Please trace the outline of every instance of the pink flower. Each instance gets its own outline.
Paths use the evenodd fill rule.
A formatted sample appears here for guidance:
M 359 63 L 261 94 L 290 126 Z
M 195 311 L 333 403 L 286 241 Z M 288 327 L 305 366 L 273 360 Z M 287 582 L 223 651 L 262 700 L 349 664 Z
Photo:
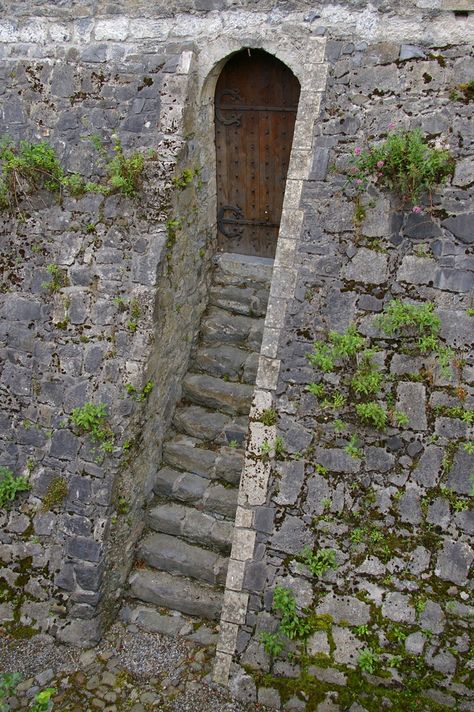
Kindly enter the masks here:
M 357 156 L 361 155 L 362 151 L 363 150 L 359 147 L 355 147 L 354 152 L 355 155 Z
M 379 160 L 376 165 L 379 169 L 383 167 L 384 166 L 384 162 L 383 160 Z
M 390 122 L 387 127 L 389 131 L 390 130 L 393 130 L 395 128 L 395 124 L 392 122 Z
M 355 183 L 357 184 L 355 185 L 362 185 L 363 182 L 362 179 L 356 179 Z
M 416 205 L 412 208 L 412 212 L 416 214 L 419 214 L 423 212 L 423 208 L 417 205 Z

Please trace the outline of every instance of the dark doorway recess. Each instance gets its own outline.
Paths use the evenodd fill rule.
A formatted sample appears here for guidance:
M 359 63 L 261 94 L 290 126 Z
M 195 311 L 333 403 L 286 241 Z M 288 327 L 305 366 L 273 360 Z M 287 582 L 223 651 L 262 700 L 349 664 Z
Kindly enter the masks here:
M 218 245 L 220 250 L 248 255 L 273 257 L 275 253 L 300 90 L 300 84 L 289 68 L 276 58 L 262 50 L 245 49 L 232 56 L 224 67 L 217 83 L 215 97 L 215 126 L 216 136 Z

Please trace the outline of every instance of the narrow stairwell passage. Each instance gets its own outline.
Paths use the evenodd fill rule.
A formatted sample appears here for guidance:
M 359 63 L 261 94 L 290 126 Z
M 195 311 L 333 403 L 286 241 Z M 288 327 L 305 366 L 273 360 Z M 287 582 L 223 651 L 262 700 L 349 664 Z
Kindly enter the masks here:
M 208 308 L 202 320 L 197 345 L 193 353 L 189 370 L 182 382 L 182 398 L 176 409 L 172 425 L 163 449 L 163 460 L 154 488 L 155 498 L 146 514 L 146 531 L 138 547 L 135 565 L 129 580 L 129 593 L 133 600 L 128 607 L 128 618 L 146 626 L 162 608 L 209 620 L 219 620 L 232 537 L 239 482 L 243 464 L 249 412 L 256 374 L 273 264 L 271 259 L 229 254 L 218 255 Z

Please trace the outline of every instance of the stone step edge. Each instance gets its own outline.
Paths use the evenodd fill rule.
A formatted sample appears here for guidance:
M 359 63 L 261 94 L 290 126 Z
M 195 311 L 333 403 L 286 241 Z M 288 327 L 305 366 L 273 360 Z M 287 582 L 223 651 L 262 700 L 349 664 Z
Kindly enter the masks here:
M 160 611 L 169 611 L 170 613 L 162 613 L 153 606 L 139 605 L 134 606 L 130 602 L 130 605 L 123 605 L 119 612 L 119 619 L 128 625 L 132 624 L 148 632 L 161 634 L 173 638 L 182 638 L 202 646 L 214 648 L 217 642 L 219 633 L 219 624 L 208 625 L 201 619 L 177 612 L 171 613 L 172 609 L 161 608 Z M 197 621 L 201 623 L 197 626 Z

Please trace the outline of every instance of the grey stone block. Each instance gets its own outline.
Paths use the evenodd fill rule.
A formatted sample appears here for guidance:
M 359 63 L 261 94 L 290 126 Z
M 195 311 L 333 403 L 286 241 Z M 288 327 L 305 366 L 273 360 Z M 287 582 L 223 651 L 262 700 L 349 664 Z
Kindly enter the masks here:
M 443 548 L 438 555 L 435 574 L 445 580 L 461 585 L 465 585 L 468 577 L 470 568 L 474 558 L 474 553 L 471 547 L 465 542 L 446 539 L 445 538 Z
M 467 213 L 448 218 L 442 222 L 442 226 L 448 230 L 457 238 L 466 244 L 472 244 L 474 241 L 474 213 Z
M 397 409 L 406 414 L 409 420 L 408 427 L 414 430 L 425 430 L 427 427 L 427 422 L 425 406 L 426 396 L 426 391 L 425 386 L 419 383 L 401 382 L 397 388 Z
M 68 540 L 67 542 L 66 549 L 69 556 L 87 561 L 98 562 L 102 552 L 101 544 L 93 539 L 78 536 Z
M 426 54 L 422 48 L 418 46 L 414 45 L 406 44 L 402 44 L 400 48 L 399 59 L 402 61 L 406 61 L 412 59 L 426 59 Z

